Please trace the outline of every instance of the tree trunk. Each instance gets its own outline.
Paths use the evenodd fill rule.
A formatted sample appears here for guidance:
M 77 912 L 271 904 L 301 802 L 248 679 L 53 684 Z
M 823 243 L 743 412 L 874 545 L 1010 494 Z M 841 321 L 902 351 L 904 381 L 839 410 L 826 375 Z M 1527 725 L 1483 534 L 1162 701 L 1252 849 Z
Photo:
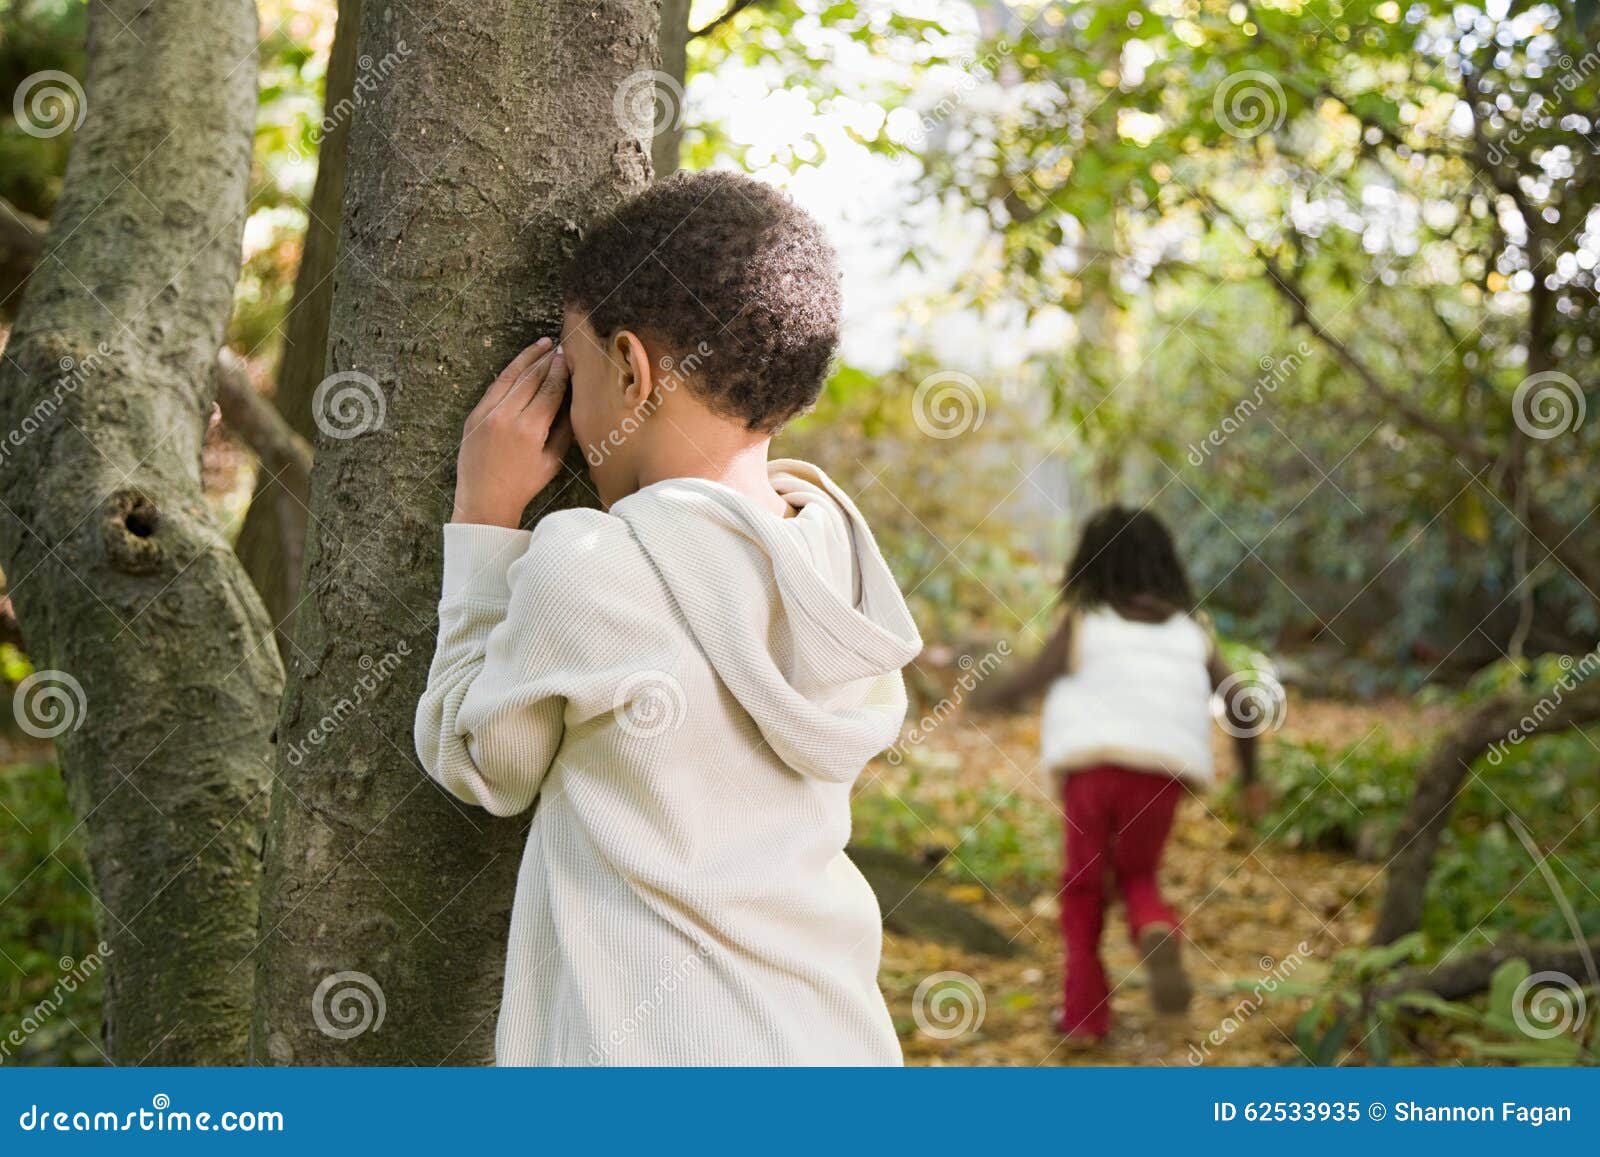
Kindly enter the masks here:
M 325 372 L 339 218 L 345 190 L 346 153 L 356 72 L 361 0 L 340 0 L 325 86 L 317 172 L 292 302 L 284 321 L 285 337 L 275 396 L 276 406 L 294 432 L 309 440 L 315 436 L 311 399 Z M 297 476 L 263 467 L 235 548 L 267 606 L 285 655 L 291 638 L 303 564 L 308 490 Z
M 458 803 L 427 780 L 414 757 L 410 731 L 435 639 L 443 525 L 450 511 L 455 455 L 463 419 L 497 371 L 524 345 L 560 324 L 558 271 L 587 220 L 644 187 L 650 172 L 644 143 L 616 111 L 616 93 L 655 67 L 656 5 L 650 0 L 460 3 L 455 0 L 366 1 L 361 30 L 361 57 L 399 62 L 358 107 L 353 121 L 328 363 L 350 395 L 328 397 L 329 419 L 316 447 L 305 599 L 297 621 L 290 679 L 278 730 L 278 777 L 268 835 L 255 1045 L 257 1059 L 296 1064 L 482 1063 L 490 1060 L 512 895 L 527 822 L 500 821 Z M 552 504 L 587 494 L 580 476 L 571 473 Z
M 660 70 L 662 77 L 658 80 L 655 131 L 651 144 L 652 165 L 656 181 L 662 180 L 676 172 L 680 165 L 683 105 L 687 71 L 687 46 L 690 38 L 689 15 L 692 0 L 661 0 L 659 44 Z
M 245 1058 L 253 977 L 245 962 L 255 939 L 268 742 L 283 676 L 261 604 L 202 501 L 199 452 L 212 407 L 213 374 L 239 267 L 255 112 L 257 19 L 250 0 L 104 0 L 90 9 L 86 119 L 77 134 L 45 255 L 32 275 L 0 377 L 0 414 L 10 432 L 0 462 L 6 495 L 0 549 L 29 653 L 39 669 L 22 714 L 35 734 L 55 737 L 73 805 L 84 818 L 102 939 L 108 944 L 107 1051 L 115 1063 L 185 1064 L 238 1063 Z
M 1415 791 L 1395 836 L 1385 888 L 1371 942 L 1378 945 L 1389 944 L 1420 927 L 1428 885 L 1439 844 L 1448 826 L 1456 797 L 1478 758 L 1502 745 L 1531 741 L 1600 719 L 1600 676 L 1571 686 L 1553 688 L 1541 696 L 1524 701 L 1499 698 L 1480 705 L 1441 740 L 1419 774 Z

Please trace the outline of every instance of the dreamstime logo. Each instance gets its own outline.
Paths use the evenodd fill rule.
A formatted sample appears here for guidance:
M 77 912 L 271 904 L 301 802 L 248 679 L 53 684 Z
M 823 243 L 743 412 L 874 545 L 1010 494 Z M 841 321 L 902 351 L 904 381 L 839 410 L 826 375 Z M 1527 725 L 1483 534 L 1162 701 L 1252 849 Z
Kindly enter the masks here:
M 913 1017 L 920 1031 L 936 1039 L 951 1039 L 980 1029 L 986 1015 L 986 1002 L 981 985 L 970 975 L 957 971 L 942 971 L 928 976 L 918 985 L 913 997 Z
M 380 1030 L 385 1017 L 386 1003 L 382 989 L 371 975 L 357 971 L 342 971 L 328 975 L 318 985 L 311 998 L 312 1015 L 318 1029 L 328 1037 L 341 1040 L 351 1039 L 371 1030 Z
M 1255 737 L 1281 726 L 1287 713 L 1287 695 L 1282 685 L 1272 672 L 1261 670 L 1234 672 L 1219 684 L 1212 699 L 1212 713 L 1224 731 L 1237 738 Z
M 86 715 L 87 702 L 83 687 L 71 674 L 58 670 L 42 670 L 28 675 L 16 687 L 13 698 L 13 715 L 19 727 L 28 734 L 38 739 L 52 739 L 80 727 Z
M 87 113 L 85 94 L 79 82 L 68 73 L 57 70 L 45 70 L 30 75 L 17 88 L 14 99 L 14 116 L 19 126 L 26 134 L 39 138 L 53 138 L 71 129 L 75 131 L 82 125 Z
M 1206 1035 L 1200 1044 L 1191 1043 L 1188 1059 L 1191 1065 L 1199 1065 L 1209 1058 L 1213 1048 L 1219 1048 L 1228 1041 L 1305 962 L 1310 954 L 1310 947 L 1306 941 L 1300 941 L 1289 955 L 1280 961 L 1267 954 L 1259 958 L 1258 965 L 1262 975 Z
M 915 390 L 912 401 L 913 418 L 919 430 L 925 435 L 938 439 L 951 439 L 981 427 L 986 415 L 986 396 L 976 380 L 968 375 L 953 371 L 940 371 L 925 378 Z
M 1571 655 L 1561 655 L 1557 661 L 1562 673 L 1546 695 L 1542 696 L 1508 732 L 1504 738 L 1491 744 L 1486 757 L 1491 766 L 1499 767 L 1510 751 L 1536 732 L 1564 701 L 1567 695 L 1600 669 L 1600 647 L 1575 660 Z
M 613 108 L 616 124 L 640 140 L 649 140 L 662 133 L 676 130 L 682 125 L 685 94 L 682 85 L 671 74 L 657 70 L 639 70 L 625 78 L 614 93 Z
M 1484 155 L 1491 165 L 1499 166 L 1505 163 L 1512 150 L 1519 149 L 1546 126 L 1558 123 L 1562 118 L 1560 112 L 1574 92 L 1578 92 L 1600 68 L 1600 48 L 1592 48 L 1576 60 L 1569 54 L 1563 54 L 1555 59 L 1555 91 L 1531 92 L 1526 95 L 1520 115 L 1514 115 L 1512 110 L 1502 110 L 1502 116 L 1509 126 L 1487 144 Z
M 17 425 L 0 438 L 0 462 L 26 444 L 35 433 L 48 427 L 68 395 L 76 393 L 90 376 L 97 373 L 104 359 L 111 356 L 113 350 L 104 342 L 100 342 L 94 351 L 80 359 L 69 354 L 59 357 L 57 364 L 60 373 L 50 390 L 42 394 Z
M 1191 443 L 1188 449 L 1187 459 L 1192 466 L 1200 467 L 1214 450 L 1218 449 L 1262 407 L 1268 395 L 1274 394 L 1279 387 L 1297 373 L 1304 361 L 1312 352 L 1310 345 L 1303 340 L 1290 355 L 1279 358 L 1264 354 L 1257 363 L 1261 373 L 1251 394 L 1242 398 L 1221 422 L 1196 443 Z
M 637 738 L 653 738 L 678 729 L 685 721 L 687 704 L 684 689 L 677 680 L 665 672 L 652 670 L 637 673 L 619 685 L 613 700 L 613 711 L 622 730 Z
M 710 947 L 701 943 L 694 952 L 676 961 L 669 957 L 662 959 L 660 973 L 650 992 L 642 998 L 613 1025 L 602 1041 L 589 1045 L 589 1062 L 594 1065 L 606 1064 L 620 1048 L 652 1019 L 703 967 L 703 962 L 711 957 Z
M 892 159 L 897 164 L 907 159 L 915 159 L 942 126 L 951 120 L 970 94 L 979 90 L 983 83 L 995 78 L 1014 50 L 1009 42 L 1000 39 L 982 58 L 967 57 L 957 61 L 961 75 L 932 106 L 918 110 L 907 105 L 891 110 L 886 122 L 890 140 L 897 148 Z
M 1012 654 L 1009 642 L 1001 641 L 994 649 L 975 661 L 970 655 L 961 655 L 957 663 L 961 673 L 956 680 L 951 693 L 913 723 L 911 727 L 886 753 L 886 762 L 897 767 L 905 760 L 907 751 L 918 746 L 958 711 L 966 696 L 999 667 L 1003 659 Z
M 1527 436 L 1539 440 L 1548 440 L 1578 429 L 1586 417 L 1586 400 L 1582 389 L 1572 377 L 1558 371 L 1545 371 L 1528 376 L 1517 386 L 1512 399 L 1513 417 L 1518 428 Z
M 106 941 L 100 941 L 90 953 L 81 959 L 76 960 L 70 956 L 63 956 L 58 960 L 59 977 L 49 993 L 24 1013 L 17 1026 L 0 1039 L 0 1059 L 8 1058 L 61 1009 L 68 998 L 89 982 L 90 978 L 100 971 L 113 950 Z
M 712 350 L 708 342 L 700 341 L 694 350 L 678 360 L 669 355 L 660 358 L 658 365 L 660 371 L 656 385 L 649 395 L 598 442 L 585 447 L 585 459 L 591 467 L 599 466 L 617 449 L 625 443 L 663 403 L 665 399 L 689 378 L 698 372 L 705 360 L 711 356 Z
M 320 148 L 325 139 L 340 126 L 352 118 L 356 109 L 366 104 L 368 99 L 386 82 L 399 64 L 410 57 L 411 49 L 404 40 L 396 40 L 394 48 L 375 61 L 371 54 L 362 54 L 357 61 L 357 71 L 352 79 L 350 92 L 330 106 L 326 106 L 321 121 L 313 127 L 309 135 L 311 142 Z M 297 143 L 292 143 L 289 151 L 298 158 L 304 157 Z
M 1587 1015 L 1586 998 L 1582 987 L 1573 977 L 1558 971 L 1541 971 L 1524 978 L 1513 992 L 1513 1018 L 1518 1028 L 1527 1036 L 1537 1039 L 1551 1039 L 1581 1027 Z
M 313 395 L 312 405 L 315 422 L 319 430 L 328 437 L 340 440 L 347 440 L 383 428 L 386 414 L 386 399 L 375 378 L 358 371 L 343 371 L 331 375 L 319 384 Z
M 1279 82 L 1270 74 L 1257 70 L 1247 70 L 1230 74 L 1217 88 L 1213 101 L 1213 114 L 1220 127 L 1231 136 L 1246 140 L 1278 129 L 1284 121 L 1287 110 L 1285 94 Z
M 360 672 L 347 694 L 342 696 L 304 732 L 304 736 L 286 747 L 286 759 L 291 766 L 300 767 L 309 751 L 325 742 L 350 719 L 356 715 L 360 709 L 392 676 L 411 653 L 409 643 L 402 640 L 390 651 L 375 659 L 369 654 L 362 654 L 357 662 Z

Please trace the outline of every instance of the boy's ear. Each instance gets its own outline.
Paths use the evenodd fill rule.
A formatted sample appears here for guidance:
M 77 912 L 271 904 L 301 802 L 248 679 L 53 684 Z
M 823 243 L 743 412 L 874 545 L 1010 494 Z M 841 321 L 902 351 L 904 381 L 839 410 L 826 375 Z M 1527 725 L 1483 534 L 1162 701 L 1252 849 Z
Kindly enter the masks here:
M 629 405 L 637 407 L 650 398 L 654 385 L 650 355 L 638 335 L 627 329 L 617 332 L 613 340 L 613 352 L 620 370 L 621 381 L 626 401 Z

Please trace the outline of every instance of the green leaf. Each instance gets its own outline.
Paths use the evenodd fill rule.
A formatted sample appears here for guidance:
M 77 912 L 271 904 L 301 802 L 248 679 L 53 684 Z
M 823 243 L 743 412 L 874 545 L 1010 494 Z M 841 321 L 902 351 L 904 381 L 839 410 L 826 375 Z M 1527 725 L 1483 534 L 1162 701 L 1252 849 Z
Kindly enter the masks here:
M 1385 1021 L 1375 1016 L 1370 1022 L 1365 1044 L 1368 1054 L 1376 1065 L 1388 1066 L 1392 1059 L 1392 1045 L 1389 1027 Z
M 1573 1065 L 1581 1059 L 1582 1053 L 1579 1043 L 1571 1037 L 1558 1037 L 1545 1040 L 1529 1040 L 1505 1042 L 1484 1040 L 1467 1034 L 1458 1034 L 1455 1039 L 1469 1048 L 1476 1055 L 1483 1058 L 1538 1065 Z
M 1466 1004 L 1447 1000 L 1432 992 L 1417 991 L 1404 993 L 1395 998 L 1395 1003 L 1400 1007 L 1410 1011 L 1432 1014 L 1462 1023 L 1480 1024 L 1483 1015 Z
M 1530 967 L 1526 961 L 1519 958 L 1506 961 L 1497 968 L 1492 976 L 1488 995 L 1487 1010 L 1490 1016 L 1514 1023 L 1516 989 L 1530 974 Z
M 1310 1062 L 1318 1067 L 1326 1067 L 1335 1063 L 1344 1048 L 1354 1024 L 1353 1018 L 1347 1015 L 1339 1016 L 1318 1043 Z

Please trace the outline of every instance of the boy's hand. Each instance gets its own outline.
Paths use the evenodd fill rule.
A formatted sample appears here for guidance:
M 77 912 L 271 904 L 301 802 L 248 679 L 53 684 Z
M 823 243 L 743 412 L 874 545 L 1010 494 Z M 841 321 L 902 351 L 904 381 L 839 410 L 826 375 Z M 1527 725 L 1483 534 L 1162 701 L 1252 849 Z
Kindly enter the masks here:
M 558 474 L 573 437 L 569 419 L 560 410 L 568 386 L 568 371 L 563 354 L 545 337 L 523 351 L 500 373 L 467 419 L 459 455 L 453 521 L 518 528 L 525 508 Z

